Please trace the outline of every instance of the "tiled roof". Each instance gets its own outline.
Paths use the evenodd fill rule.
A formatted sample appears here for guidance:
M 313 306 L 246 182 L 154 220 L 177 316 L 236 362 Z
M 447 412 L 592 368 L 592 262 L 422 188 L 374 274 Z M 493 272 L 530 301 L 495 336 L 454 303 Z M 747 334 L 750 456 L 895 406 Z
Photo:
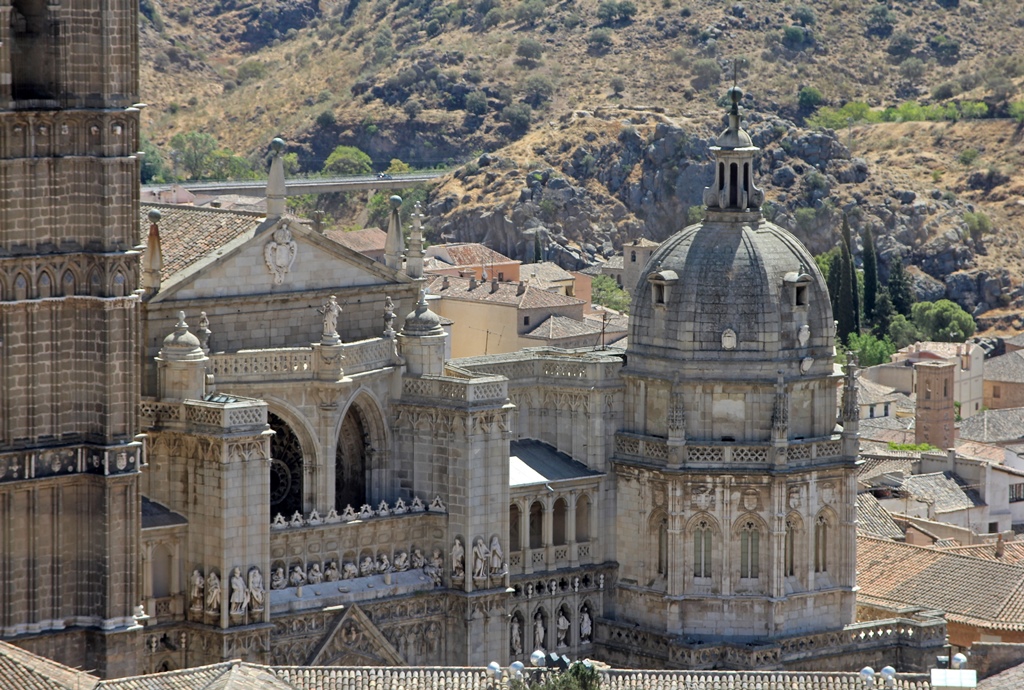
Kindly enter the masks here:
M 624 257 L 620 255 L 616 255 L 608 258 L 608 260 L 601 267 L 614 270 L 622 270 L 624 267 Z
M 5 642 L 0 641 L 0 688 L 23 690 L 93 690 L 99 679 L 88 673 L 84 673 L 37 655 Z
M 905 355 L 912 359 L 920 358 L 927 358 L 928 354 L 943 358 L 948 358 L 957 356 L 962 353 L 960 351 L 965 350 L 964 354 L 969 354 L 977 345 L 973 343 L 938 342 L 934 341 L 924 341 L 909 345 L 897 351 L 897 355 Z
M 541 262 L 522 266 L 520 270 L 520 274 L 523 279 L 529 278 L 531 283 L 536 282 L 543 284 L 557 283 L 565 281 L 570 281 L 574 279 L 573 275 L 553 262 Z
M 1019 350 L 991 358 L 984 362 L 984 380 L 997 382 L 1018 383 L 1024 382 L 1024 351 Z
M 877 383 L 862 377 L 858 377 L 857 381 L 858 387 L 858 400 L 859 404 L 864 405 L 893 402 L 899 399 L 903 395 L 898 392 L 894 388 Z
M 868 480 L 883 475 L 898 475 L 907 476 L 912 474 L 913 465 L 919 458 L 919 453 L 908 454 L 899 456 L 895 455 L 887 456 L 881 455 L 869 457 L 862 457 L 863 463 L 858 469 L 858 478 Z
M 1004 447 L 992 444 L 962 439 L 957 439 L 955 443 L 955 448 L 958 454 L 965 457 L 981 460 L 994 464 L 1000 464 L 1004 462 L 1006 455 L 1006 450 Z
M 1003 443 L 1024 438 L 1024 408 L 1010 408 L 997 410 L 986 410 L 960 421 L 960 438 L 975 441 L 991 443 Z
M 273 669 L 259 665 L 241 662 L 236 660 L 212 665 L 176 671 L 104 681 L 101 682 L 97 690 L 256 690 L 296 690 L 297 686 L 275 674 Z
M 579 321 L 565 316 L 551 315 L 544 319 L 538 326 L 527 333 L 525 337 L 551 340 L 592 335 L 598 335 L 602 332 L 600 325 L 595 325 L 586 321 Z
M 900 540 L 904 538 L 903 532 L 876 498 L 870 493 L 860 493 L 857 498 L 857 505 L 858 533 L 866 534 L 882 538 Z
M 1004 339 L 1005 344 L 1014 345 L 1020 347 L 1024 347 L 1024 332 L 1022 332 L 1012 337 Z
M 444 298 L 512 305 L 522 309 L 546 308 L 582 305 L 583 301 L 573 297 L 569 297 L 528 285 L 523 286 L 522 294 L 517 294 L 520 290 L 519 284 L 513 283 L 476 282 L 476 287 L 471 289 L 471 280 L 452 276 L 435 276 L 429 283 L 427 292 Z M 446 279 L 449 287 L 444 287 Z
M 946 611 L 948 620 L 975 626 L 1007 630 L 1024 630 L 1024 568 L 945 551 L 865 536 L 857 536 L 857 585 L 860 589 L 858 597 L 866 602 L 901 607 L 918 606 Z
M 1000 557 L 996 555 L 996 543 L 989 543 L 959 546 L 943 549 L 949 552 L 962 554 L 993 561 L 1020 565 L 1024 565 L 1024 541 L 1008 541 L 1003 543 L 1003 555 Z
M 626 245 L 628 247 L 644 247 L 655 248 L 660 246 L 660 243 L 650 240 L 646 238 L 638 238 L 633 240 Z
M 615 333 L 628 333 L 629 323 L 628 315 L 620 313 L 610 309 L 599 308 L 595 307 L 595 311 L 584 315 L 584 318 L 593 322 L 600 328 L 605 314 L 607 314 L 607 319 L 604 325 L 606 334 Z
M 452 266 L 484 266 L 490 264 L 497 264 L 518 263 L 514 260 L 480 243 L 459 243 L 455 244 L 434 245 L 434 250 L 442 257 L 446 254 L 451 260 Z
M 147 214 L 150 209 L 157 208 L 162 216 L 159 223 L 163 266 L 160 280 L 167 280 L 241 235 L 253 231 L 265 219 L 260 213 L 163 204 L 142 204 L 140 209 L 141 219 L 141 243 L 146 245 L 150 224 Z
M 951 472 L 939 472 L 935 473 L 911 475 L 905 478 L 901 488 L 907 491 L 912 497 L 933 504 L 937 514 L 959 511 L 979 506 L 985 505 L 975 490 L 966 488 L 964 483 L 958 476 Z
M 362 228 L 364 229 L 347 231 L 341 230 L 333 230 L 325 232 L 325 236 L 355 251 L 362 253 L 384 250 L 387 236 L 387 232 L 375 227 Z

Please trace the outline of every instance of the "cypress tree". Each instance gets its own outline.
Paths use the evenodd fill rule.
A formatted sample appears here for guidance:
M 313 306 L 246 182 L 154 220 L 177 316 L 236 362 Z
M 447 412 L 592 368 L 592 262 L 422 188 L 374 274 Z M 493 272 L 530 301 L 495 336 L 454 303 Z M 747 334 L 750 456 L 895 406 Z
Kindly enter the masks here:
M 883 287 L 878 290 L 877 295 L 877 299 L 874 312 L 874 334 L 879 338 L 885 337 L 888 333 L 891 320 L 895 312 L 887 289 Z
M 864 281 L 864 300 L 863 311 L 866 320 L 870 321 L 874 319 L 878 290 L 877 265 L 877 254 L 873 234 L 869 224 L 865 231 L 863 259 Z
M 840 287 L 840 278 L 842 274 L 842 259 L 841 252 L 837 251 L 832 254 L 829 260 L 828 267 L 827 283 L 834 319 L 838 311 L 838 299 Z
M 910 317 L 912 306 L 916 300 L 901 260 L 896 258 L 891 267 L 888 285 L 888 292 L 895 313 Z
M 849 335 L 858 332 L 856 321 L 856 309 L 854 300 L 855 286 L 853 282 L 854 275 L 850 268 L 852 261 L 848 247 L 844 241 L 841 245 L 841 255 L 839 291 L 835 316 L 837 323 L 837 338 L 841 339 L 843 343 L 848 343 Z

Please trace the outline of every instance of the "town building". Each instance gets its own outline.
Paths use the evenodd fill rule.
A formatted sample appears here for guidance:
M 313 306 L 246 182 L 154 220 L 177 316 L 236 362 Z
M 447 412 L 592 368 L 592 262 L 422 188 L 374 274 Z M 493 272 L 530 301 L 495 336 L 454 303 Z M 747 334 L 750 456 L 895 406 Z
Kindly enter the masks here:
M 914 392 L 917 386 L 914 365 L 923 362 L 947 362 L 954 365 L 952 396 L 957 405 L 959 415 L 966 419 L 981 411 L 983 404 L 988 406 L 983 388 L 988 364 L 985 359 L 985 349 L 976 342 L 952 343 L 927 341 L 915 343 L 901 349 L 892 355 L 891 362 L 866 368 L 862 373 L 863 377 L 908 395 Z

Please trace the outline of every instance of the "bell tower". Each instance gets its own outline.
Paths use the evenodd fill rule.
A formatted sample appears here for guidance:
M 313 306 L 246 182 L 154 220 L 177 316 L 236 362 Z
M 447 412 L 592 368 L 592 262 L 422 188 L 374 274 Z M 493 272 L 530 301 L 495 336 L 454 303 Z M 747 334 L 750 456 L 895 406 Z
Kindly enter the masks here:
M 138 569 L 140 444 L 136 441 L 140 366 L 139 338 L 138 174 L 137 3 L 131 0 L 12 0 L 0 7 L 0 504 L 0 636 L 30 650 L 110 677 L 135 672 L 134 608 L 139 602 Z

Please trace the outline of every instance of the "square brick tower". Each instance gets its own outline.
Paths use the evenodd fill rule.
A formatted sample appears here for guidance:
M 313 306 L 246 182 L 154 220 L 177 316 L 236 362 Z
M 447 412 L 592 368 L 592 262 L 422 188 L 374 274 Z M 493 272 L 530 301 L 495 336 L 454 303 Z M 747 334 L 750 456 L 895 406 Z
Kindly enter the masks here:
M 138 169 L 137 52 L 136 1 L 13 0 L 0 6 L 0 636 L 30 650 L 108 676 L 134 672 L 137 632 L 129 631 L 138 599 L 139 467 L 143 458 L 136 438 L 140 364 L 138 279 Z

